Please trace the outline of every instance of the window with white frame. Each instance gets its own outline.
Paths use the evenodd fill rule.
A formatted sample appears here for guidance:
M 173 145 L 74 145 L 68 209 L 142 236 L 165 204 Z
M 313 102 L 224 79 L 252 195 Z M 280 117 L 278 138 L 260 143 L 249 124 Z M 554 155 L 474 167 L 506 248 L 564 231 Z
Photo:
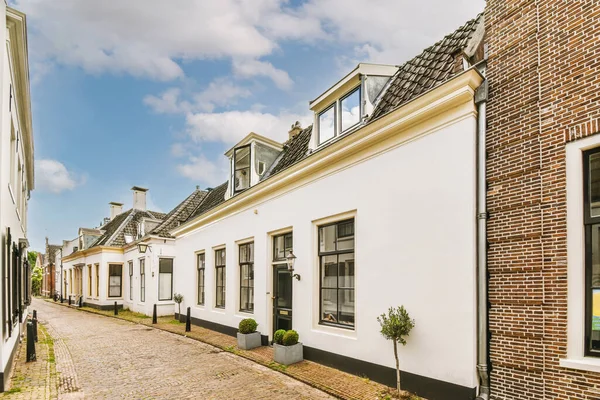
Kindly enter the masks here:
M 215 287 L 216 291 L 215 308 L 225 308 L 226 290 L 226 257 L 225 248 L 216 250 L 215 251 Z
M 240 311 L 249 312 L 253 312 L 254 308 L 253 296 L 254 282 L 254 242 L 239 245 L 239 257 L 240 279 Z
M 354 218 L 321 226 L 318 229 L 318 245 L 320 280 L 320 323 L 339 326 L 347 328 L 353 328 L 355 324 L 355 293 L 354 286 L 355 268 L 354 245 Z
M 139 260 L 140 276 L 140 302 L 145 302 L 145 285 L 146 281 L 145 276 L 145 260 L 146 259 L 142 258 Z
M 351 130 L 361 122 L 361 90 L 359 86 L 344 95 L 318 114 L 317 120 L 318 126 L 318 143 L 321 144 L 326 142 Z
M 233 163 L 233 184 L 234 194 L 245 190 L 250 187 L 251 179 L 251 171 L 250 167 L 251 163 L 251 145 L 246 145 L 237 148 L 234 150 Z
M 205 305 L 205 253 L 198 253 L 197 256 L 197 304 L 200 305 Z
M 172 300 L 173 276 L 173 259 L 167 258 L 159 258 L 159 300 Z
M 13 192 L 16 190 L 16 180 L 17 174 L 16 167 L 17 169 L 18 147 L 18 142 L 17 138 L 19 133 L 15 131 L 11 121 L 11 130 L 10 161 L 10 178 L 9 183 Z M 16 193 L 13 193 L 14 197 L 16 202 Z
M 128 263 L 129 271 L 129 298 L 132 302 L 133 298 L 133 261 L 129 261 Z
M 99 297 L 99 287 L 100 277 L 99 264 L 95 264 L 96 276 L 96 281 L 95 296 L 98 297 Z
M 122 270 L 123 268 L 121 264 L 109 264 L 109 297 L 122 297 Z M 70 277 L 70 278 L 72 282 L 72 277 Z

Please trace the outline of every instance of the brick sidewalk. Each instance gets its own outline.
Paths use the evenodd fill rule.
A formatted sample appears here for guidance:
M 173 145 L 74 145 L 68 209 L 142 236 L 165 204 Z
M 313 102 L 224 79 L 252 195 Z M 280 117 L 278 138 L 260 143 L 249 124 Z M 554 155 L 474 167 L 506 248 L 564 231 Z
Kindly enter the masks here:
M 9 385 L 3 396 L 12 400 L 25 400 L 56 399 L 58 395 L 57 392 L 57 380 L 54 349 L 53 341 L 44 325 L 38 324 L 38 341 L 36 344 L 36 354 L 37 360 L 33 362 L 26 362 L 27 340 L 23 340 L 18 349 L 12 374 L 8 385 Z
M 149 326 L 203 342 L 245 358 L 280 372 L 341 399 L 353 400 L 368 399 L 380 400 L 396 398 L 394 389 L 384 385 L 313 362 L 306 360 L 302 362 L 288 366 L 281 365 L 273 361 L 273 347 L 265 346 L 248 351 L 237 349 L 237 338 L 194 325 L 191 332 L 185 332 L 185 324 L 178 321 L 171 317 L 160 317 L 157 324 L 153 325 L 151 317 L 125 310 L 120 310 L 118 316 L 114 316 L 114 311 L 105 311 L 84 307 L 68 306 L 65 302 L 64 306 L 92 313 L 120 319 Z M 402 399 L 415 400 L 421 399 L 406 392 Z

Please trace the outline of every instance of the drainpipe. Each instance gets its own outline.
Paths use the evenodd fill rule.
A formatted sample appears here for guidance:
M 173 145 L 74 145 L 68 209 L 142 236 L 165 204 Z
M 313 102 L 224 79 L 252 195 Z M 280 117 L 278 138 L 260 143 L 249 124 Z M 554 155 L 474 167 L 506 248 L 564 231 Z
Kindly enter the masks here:
M 477 227 L 478 231 L 477 240 L 477 328 L 477 370 L 479 378 L 479 393 L 476 400 L 488 400 L 490 396 L 490 384 L 488 362 L 488 301 L 487 244 L 487 220 L 488 216 L 486 202 L 486 106 L 488 91 L 488 84 L 486 79 L 476 91 L 475 102 L 478 110 L 477 133 Z

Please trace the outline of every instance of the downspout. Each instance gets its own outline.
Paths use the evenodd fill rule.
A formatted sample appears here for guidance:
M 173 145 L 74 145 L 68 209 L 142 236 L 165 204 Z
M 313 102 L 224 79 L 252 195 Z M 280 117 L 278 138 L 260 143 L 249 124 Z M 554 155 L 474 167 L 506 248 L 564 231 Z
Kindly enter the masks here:
M 489 336 L 488 327 L 488 288 L 487 255 L 487 220 L 488 216 L 486 202 L 487 187 L 486 176 L 486 107 L 488 92 L 488 83 L 486 79 L 475 92 L 475 102 L 478 111 L 477 130 L 477 259 L 477 368 L 479 379 L 479 393 L 476 400 L 488 400 L 490 396 L 490 382 L 488 360 L 488 340 Z

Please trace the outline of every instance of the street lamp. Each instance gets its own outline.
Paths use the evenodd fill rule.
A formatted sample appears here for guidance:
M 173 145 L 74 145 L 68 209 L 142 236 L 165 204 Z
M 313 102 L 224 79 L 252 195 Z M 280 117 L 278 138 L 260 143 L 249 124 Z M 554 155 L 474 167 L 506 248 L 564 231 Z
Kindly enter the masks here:
M 290 250 L 286 258 L 288 271 L 290 272 L 290 275 L 300 281 L 301 278 L 299 274 L 294 274 L 294 268 L 295 262 L 297 257 L 295 256 L 291 250 Z
M 138 245 L 137 245 L 139 253 L 143 254 L 146 253 L 147 249 L 150 249 L 151 252 L 151 246 L 147 245 L 149 244 L 143 243 L 138 243 Z

